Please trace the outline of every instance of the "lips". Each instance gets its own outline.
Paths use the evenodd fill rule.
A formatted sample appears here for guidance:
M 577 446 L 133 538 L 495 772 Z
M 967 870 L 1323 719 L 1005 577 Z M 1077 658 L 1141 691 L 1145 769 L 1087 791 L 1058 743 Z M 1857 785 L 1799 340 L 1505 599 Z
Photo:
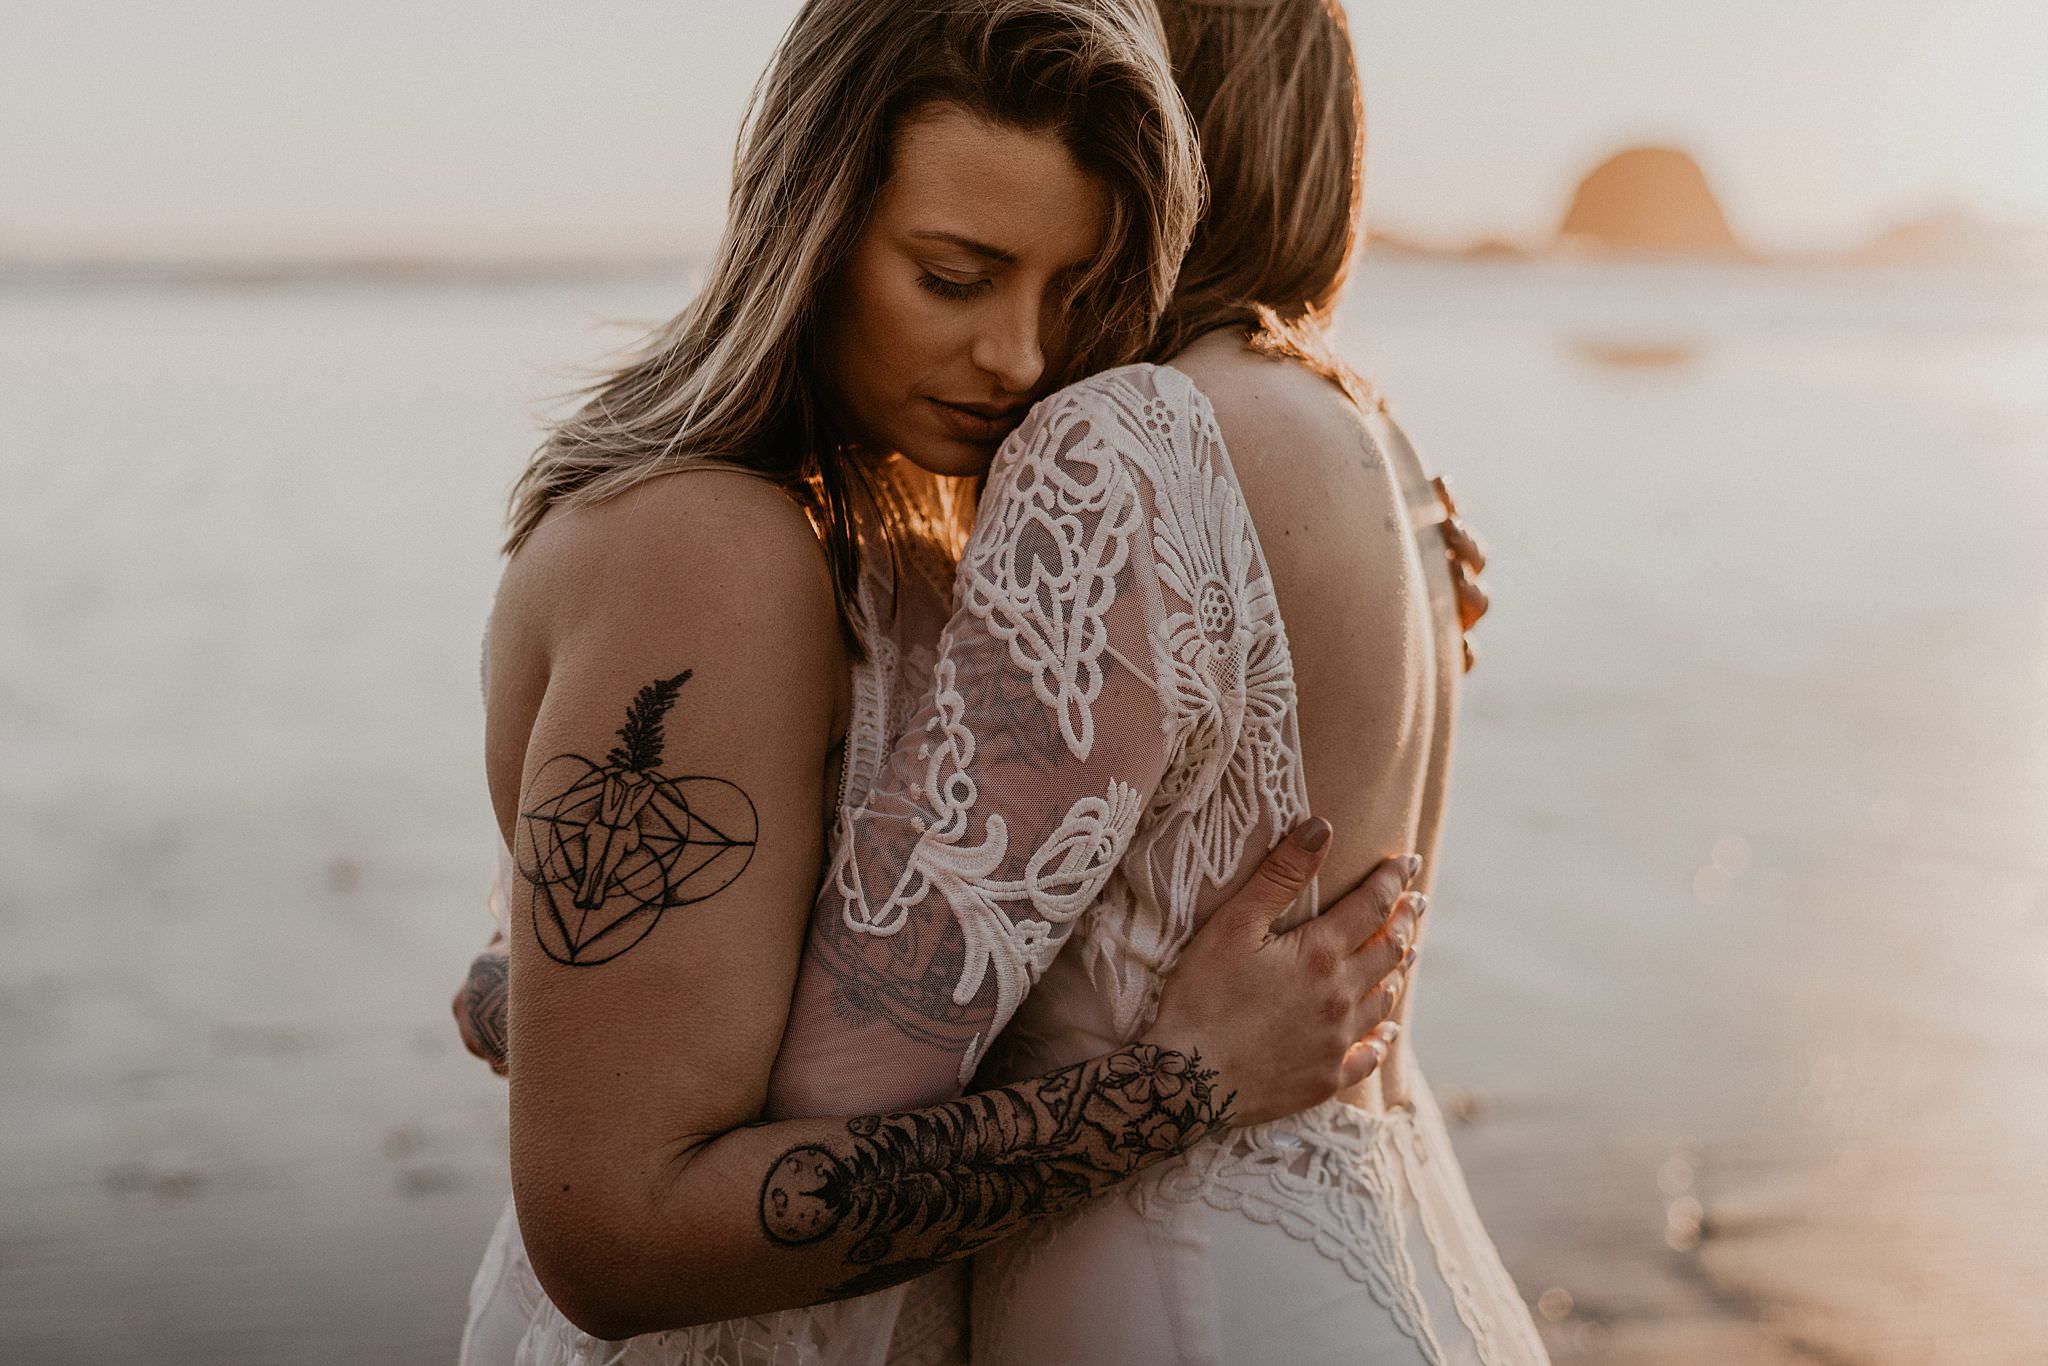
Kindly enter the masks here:
M 999 442 L 1019 423 L 1027 410 L 1025 406 L 1000 407 L 995 405 L 955 403 L 932 398 L 927 400 L 932 406 L 942 426 L 951 434 L 961 439 L 979 443 Z

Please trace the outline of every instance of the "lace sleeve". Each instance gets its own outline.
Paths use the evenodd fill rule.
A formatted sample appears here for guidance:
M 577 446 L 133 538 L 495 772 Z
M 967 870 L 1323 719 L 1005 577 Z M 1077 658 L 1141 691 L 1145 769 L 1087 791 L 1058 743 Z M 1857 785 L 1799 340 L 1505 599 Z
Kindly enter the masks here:
M 1171 709 L 1162 693 L 1160 580 L 1151 545 L 1154 469 L 1172 425 L 1146 420 L 1157 391 L 1132 384 L 1151 369 L 1138 366 L 1077 384 L 1040 404 L 997 456 L 958 575 L 929 700 L 894 746 L 873 791 L 858 809 L 841 814 L 837 852 L 823 884 L 770 1097 L 771 1115 L 857 1112 L 931 1104 L 955 1095 L 1122 858 L 1169 766 Z

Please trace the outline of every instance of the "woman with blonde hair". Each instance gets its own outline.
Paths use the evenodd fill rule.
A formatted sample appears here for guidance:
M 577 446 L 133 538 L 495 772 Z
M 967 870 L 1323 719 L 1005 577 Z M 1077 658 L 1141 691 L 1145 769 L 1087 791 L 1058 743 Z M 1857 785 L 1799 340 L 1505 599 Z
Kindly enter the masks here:
M 1260 854 L 1309 808 L 1330 819 L 1338 837 L 1323 876 L 1347 886 L 1385 852 L 1436 848 L 1466 628 L 1483 612 L 1477 548 L 1367 386 L 1335 358 L 1327 332 L 1359 223 L 1362 109 L 1351 41 L 1335 0 L 1159 0 L 1176 74 L 1198 127 L 1212 195 L 1154 344 L 1170 365 L 1126 366 L 1048 398 L 997 457 L 975 536 L 962 560 L 936 694 L 843 832 L 817 911 L 770 1101 L 786 1109 L 830 1109 L 850 1095 L 904 1105 L 1073 1063 L 1154 1028 L 1166 974 Z M 1462 1363 L 1527 1366 L 1547 1360 L 1530 1316 L 1476 1215 L 1408 1036 L 1375 1075 L 1311 1110 L 1214 1135 L 1098 1200 L 986 1249 L 973 1263 L 973 1358 L 978 1363 Z M 1185 1073 L 1158 1067 L 1128 1080 L 1144 1094 L 1182 1095 Z M 1279 925 L 1307 922 L 1321 902 L 1312 884 Z
M 1375 1069 L 1416 912 L 1398 896 L 1415 863 L 1394 859 L 1312 924 L 1269 931 L 1329 849 L 1327 823 L 1257 820 L 1268 859 L 1198 893 L 1212 925 L 1187 940 L 1140 1033 L 1050 1071 L 953 1100 L 957 1086 L 908 1106 L 866 1102 L 760 1123 L 824 853 L 878 870 L 890 851 L 864 815 L 910 792 L 973 818 L 975 780 L 958 770 L 897 788 L 917 749 L 969 765 L 965 687 L 990 760 L 1031 763 L 1051 792 L 1143 752 L 1149 765 L 1042 818 L 990 769 L 981 791 L 1010 805 L 1015 843 L 981 820 L 977 853 L 930 885 L 980 898 L 975 945 L 925 962 L 935 974 L 960 965 L 1012 1000 L 1103 890 L 1155 806 L 1232 812 L 1241 793 L 1220 766 L 1109 723 L 1128 689 L 1103 666 L 1108 631 L 1136 647 L 1113 597 L 1135 571 L 1126 468 L 1110 446 L 1052 449 L 1028 430 L 995 454 L 1026 409 L 1067 379 L 1138 355 L 1157 326 L 1200 204 L 1198 157 L 1148 8 L 1121 0 L 809 0 L 783 42 L 742 142 L 726 236 L 704 291 L 549 438 L 521 481 L 487 660 L 487 770 L 505 844 L 513 1195 L 475 1282 L 466 1362 L 871 1362 L 886 1350 L 905 1281 L 1079 1207 L 1218 1134 L 1317 1104 Z M 946 602 L 943 478 L 991 472 L 965 563 L 1004 566 Z M 1243 689 L 1180 698 L 1180 725 L 1216 732 L 1242 711 Z M 886 954 L 930 908 L 906 893 L 900 916 L 868 925 Z M 1096 577 L 1077 598 L 1045 599 L 1083 544 Z M 1049 513 L 1017 477 L 1028 466 L 1081 504 Z M 943 1332 L 899 1345 L 899 1360 L 954 1351 Z M 1051 652 L 1022 674 L 1005 664 L 1014 643 Z M 849 1028 L 873 1024 L 848 997 Z M 926 828 L 961 852 L 953 826 Z

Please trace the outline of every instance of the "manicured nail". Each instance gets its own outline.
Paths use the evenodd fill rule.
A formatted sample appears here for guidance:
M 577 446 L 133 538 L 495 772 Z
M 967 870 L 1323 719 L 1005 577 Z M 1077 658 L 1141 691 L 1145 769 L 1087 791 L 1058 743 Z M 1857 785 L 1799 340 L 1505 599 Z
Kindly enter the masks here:
M 1398 1022 L 1389 1020 L 1378 1026 L 1375 1032 L 1379 1034 L 1388 1046 L 1400 1035 L 1402 1027 Z
M 1320 851 L 1328 843 L 1332 833 L 1332 827 L 1328 821 L 1318 816 L 1306 822 L 1292 833 L 1294 841 L 1300 848 L 1312 853 Z
M 1428 909 L 1429 901 L 1425 894 L 1417 892 L 1408 894 L 1413 915 L 1419 920 Z
M 1422 866 L 1422 858 L 1418 855 L 1410 854 L 1403 860 L 1404 874 L 1404 881 L 1412 881 L 1419 872 Z
M 1410 944 L 1405 950 L 1402 958 L 1396 969 L 1397 972 L 1404 972 L 1411 968 L 1418 955 L 1418 949 Z

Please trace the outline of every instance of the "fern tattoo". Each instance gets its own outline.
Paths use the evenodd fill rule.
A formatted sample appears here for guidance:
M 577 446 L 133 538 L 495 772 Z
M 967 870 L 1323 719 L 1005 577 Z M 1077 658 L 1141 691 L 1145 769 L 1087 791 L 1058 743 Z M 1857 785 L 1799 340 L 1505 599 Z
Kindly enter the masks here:
M 664 744 L 663 719 L 674 703 L 683 685 L 691 679 L 694 671 L 686 671 L 666 680 L 657 680 L 642 687 L 629 707 L 627 720 L 618 733 L 621 743 L 608 751 L 607 762 L 611 765 L 637 772 L 646 772 L 659 766 Z
M 551 958 L 574 967 L 609 962 L 643 940 L 668 909 L 700 902 L 718 893 L 739 877 L 751 859 L 757 832 L 757 811 L 740 787 L 719 778 L 664 773 L 665 722 L 692 670 L 643 685 L 629 705 L 617 741 L 600 764 L 580 755 L 557 755 L 541 767 L 530 786 L 532 801 L 520 814 L 519 869 L 534 891 L 532 918 L 538 941 Z

